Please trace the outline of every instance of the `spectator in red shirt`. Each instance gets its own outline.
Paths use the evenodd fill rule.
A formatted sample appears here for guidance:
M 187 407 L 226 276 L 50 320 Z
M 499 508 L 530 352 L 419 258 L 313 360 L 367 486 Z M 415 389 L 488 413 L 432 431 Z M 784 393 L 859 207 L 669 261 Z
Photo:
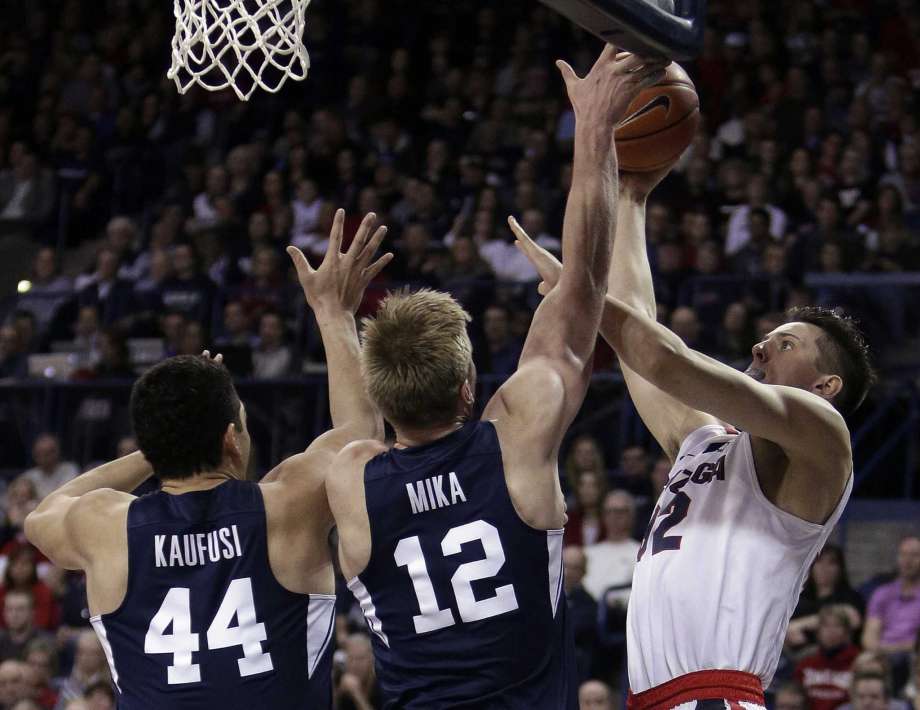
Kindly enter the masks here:
M 818 649 L 814 654 L 804 657 L 797 665 L 794 673 L 795 679 L 804 689 L 808 698 L 810 710 L 833 710 L 848 701 L 852 674 L 851 667 L 859 652 L 859 648 L 851 642 L 851 632 L 850 617 L 846 610 L 838 606 L 825 606 L 819 613 L 817 633 Z
M 34 607 L 34 625 L 37 629 L 54 630 L 60 622 L 60 610 L 49 587 L 38 579 L 36 564 L 36 550 L 30 545 L 23 544 L 16 547 L 9 553 L 3 584 L 0 588 L 0 607 L 8 591 L 15 590 L 30 593 Z
M 602 473 L 590 470 L 584 470 L 578 476 L 575 492 L 575 505 L 570 508 L 564 534 L 564 545 L 584 546 L 594 544 L 606 538 L 601 511 L 602 505 L 606 492 L 606 482 Z

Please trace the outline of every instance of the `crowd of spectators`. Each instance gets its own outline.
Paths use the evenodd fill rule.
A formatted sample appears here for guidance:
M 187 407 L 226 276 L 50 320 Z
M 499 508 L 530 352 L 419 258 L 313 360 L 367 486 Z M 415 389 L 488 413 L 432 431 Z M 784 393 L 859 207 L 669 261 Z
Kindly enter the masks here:
M 55 374 L 83 381 L 127 380 L 160 357 L 217 346 L 236 376 L 270 380 L 322 369 L 322 351 L 283 250 L 294 243 L 314 259 L 323 252 L 335 208 L 345 207 L 347 238 L 368 210 L 390 227 L 386 245 L 397 257 L 367 295 L 364 312 L 393 284 L 449 290 L 472 314 L 477 370 L 500 378 L 513 371 L 536 302 L 534 270 L 513 246 L 503 218 L 512 213 L 543 246 L 559 252 L 575 121 L 551 61 L 561 55 L 583 73 L 598 50 L 598 42 L 538 3 L 522 0 L 503 3 L 348 0 L 309 7 L 305 40 L 313 61 L 308 81 L 241 103 L 229 92 L 179 94 L 165 76 L 173 27 L 169 5 L 151 0 L 66 0 L 60 3 L 8 3 L 0 7 L 0 239 L 27 237 L 33 265 L 17 295 L 0 294 L 0 380 L 19 380 L 49 371 L 40 353 L 70 354 L 54 362 Z M 909 0 L 822 0 L 732 3 L 713 0 L 702 55 L 686 66 L 702 99 L 702 129 L 648 205 L 647 236 L 661 319 L 692 346 L 733 364 L 747 358 L 754 339 L 773 328 L 783 308 L 803 303 L 844 304 L 861 317 L 876 350 L 909 342 L 919 320 L 913 291 L 881 276 L 920 270 L 920 44 L 920 10 Z M 868 597 L 848 587 L 841 554 L 830 547 L 817 560 L 789 633 L 774 705 L 782 710 L 829 710 L 849 701 L 856 710 L 895 710 L 897 693 L 920 710 L 914 639 L 920 620 L 916 538 L 899 546 L 898 577 Z M 0 708 L 111 708 L 105 660 L 89 631 L 81 576 L 54 569 L 21 539 L 22 520 L 43 494 L 79 472 L 61 457 L 61 443 L 51 434 L 34 439 L 34 467 L 7 485 L 4 506 Z M 587 435 L 573 442 L 563 466 L 571 509 L 565 551 L 566 585 L 577 626 L 582 708 L 612 707 L 611 687 L 621 687 L 622 635 L 632 562 L 656 493 L 667 478 L 668 462 L 627 439 L 613 471 L 603 465 L 608 449 Z M 364 628 L 343 599 L 336 668 L 338 708 L 374 708 L 378 697 Z M 96 398 L 81 404 L 81 414 L 103 421 L 123 420 L 123 403 Z M 834 277 L 856 272 L 878 276 L 867 289 Z M 99 456 L 116 448 L 110 429 L 102 429 Z M 600 351 L 597 369 L 615 367 L 614 357 Z
M 776 710 L 920 710 L 920 537 L 908 535 L 899 541 L 893 561 L 880 549 L 881 572 L 855 588 L 850 584 L 842 549 L 828 543 L 813 564 L 786 634 L 780 666 L 768 696 Z M 83 575 L 54 567 L 23 538 L 22 522 L 45 493 L 77 474 L 75 464 L 61 459 L 57 437 L 44 433 L 32 449 L 36 466 L 15 478 L 7 487 L 0 526 L 0 699 L 1 709 L 106 710 L 114 707 L 108 667 L 90 622 Z M 575 479 L 567 504 L 569 516 L 580 524 L 567 528 L 563 549 L 564 585 L 575 642 L 582 708 L 618 708 L 625 685 L 625 628 L 633 569 L 655 492 L 667 482 L 667 464 L 626 449 L 619 470 L 606 470 L 596 443 L 582 436 L 573 448 L 567 473 Z M 336 709 L 369 710 L 380 707 L 380 690 L 375 677 L 372 648 L 361 611 L 340 578 L 334 666 Z M 137 445 L 131 439 L 119 441 L 119 454 L 129 453 Z M 634 492 L 618 486 L 624 480 L 632 481 Z M 585 513 L 586 504 L 596 509 L 593 516 Z M 637 481 L 646 483 L 643 494 Z

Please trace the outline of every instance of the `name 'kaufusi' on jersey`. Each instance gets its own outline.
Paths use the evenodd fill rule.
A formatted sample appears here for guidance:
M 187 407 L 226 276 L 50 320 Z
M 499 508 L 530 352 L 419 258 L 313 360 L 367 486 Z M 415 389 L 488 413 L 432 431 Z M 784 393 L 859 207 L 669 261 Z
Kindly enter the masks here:
M 126 596 L 117 611 L 91 618 L 109 663 L 121 710 L 159 710 L 173 706 L 191 710 L 271 708 L 275 710 L 328 710 L 332 706 L 331 663 L 335 596 L 292 593 L 276 580 L 269 564 L 266 516 L 262 494 L 256 483 L 230 480 L 210 490 L 173 495 L 157 491 L 132 501 L 127 517 L 129 569 Z
M 562 583 L 562 530 L 537 530 L 524 523 L 516 513 L 507 488 L 498 437 L 493 423 L 475 421 L 440 439 L 421 446 L 388 450 L 365 465 L 364 482 L 372 542 L 370 561 L 365 570 L 348 582 L 372 633 L 378 675 L 389 709 L 494 708 L 537 710 L 574 710 L 578 707 L 573 644 Z

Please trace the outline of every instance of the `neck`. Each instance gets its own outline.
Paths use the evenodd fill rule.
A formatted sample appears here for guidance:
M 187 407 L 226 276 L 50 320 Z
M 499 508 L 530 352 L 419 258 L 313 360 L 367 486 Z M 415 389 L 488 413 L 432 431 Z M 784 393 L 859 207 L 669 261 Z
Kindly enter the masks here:
M 442 438 L 456 431 L 463 426 L 463 421 L 455 421 L 445 425 L 429 428 L 395 427 L 396 433 L 396 442 L 393 448 L 404 448 L 422 445 Z
M 900 577 L 903 589 L 911 590 L 916 587 L 920 585 L 920 577 Z
M 817 594 L 820 597 L 827 596 L 833 593 L 834 588 L 834 584 L 816 584 L 815 586 Z
M 229 480 L 238 479 L 231 472 L 222 470 L 216 470 L 216 471 L 197 474 L 189 478 L 172 480 L 164 480 L 161 487 L 161 490 L 172 495 L 179 495 L 190 492 L 196 491 L 209 490 Z

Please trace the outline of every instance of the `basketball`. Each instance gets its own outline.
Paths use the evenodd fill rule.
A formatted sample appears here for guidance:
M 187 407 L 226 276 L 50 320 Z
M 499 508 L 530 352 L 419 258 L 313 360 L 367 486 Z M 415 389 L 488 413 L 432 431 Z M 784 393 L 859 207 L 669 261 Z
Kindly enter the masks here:
M 699 123 L 699 100 L 692 81 L 684 70 L 673 61 L 666 69 L 666 74 L 661 82 L 640 92 L 630 105 L 625 117 L 615 129 L 615 138 L 619 170 L 638 172 L 648 172 L 668 166 L 677 160 L 693 139 Z

